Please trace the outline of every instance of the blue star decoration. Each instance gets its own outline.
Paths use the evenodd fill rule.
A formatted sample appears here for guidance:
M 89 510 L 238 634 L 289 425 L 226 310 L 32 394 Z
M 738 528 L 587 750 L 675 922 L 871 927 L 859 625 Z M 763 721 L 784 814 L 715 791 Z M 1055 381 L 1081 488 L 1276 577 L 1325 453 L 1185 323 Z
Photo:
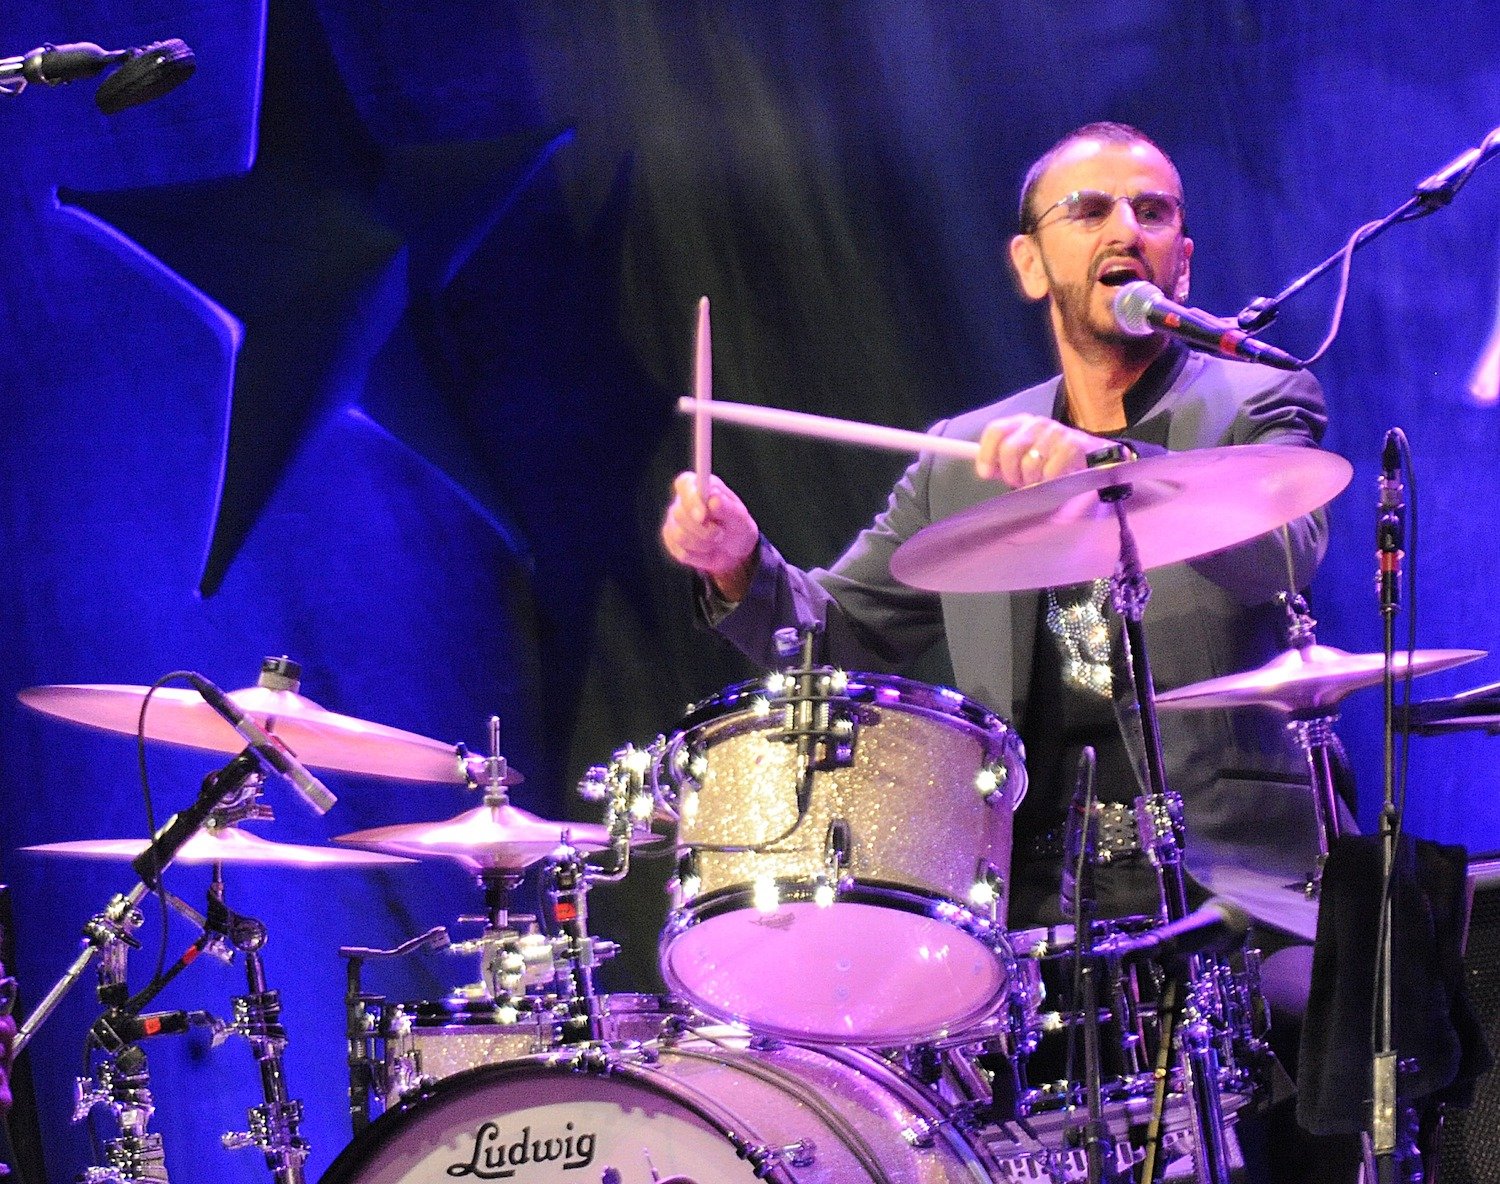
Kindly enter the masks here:
M 112 192 L 62 191 L 59 197 L 118 229 L 239 321 L 243 329 L 235 364 L 218 506 L 200 574 L 199 594 L 215 594 L 309 434 L 332 411 L 362 403 L 376 359 L 405 319 L 411 321 L 430 376 L 441 386 L 443 361 L 432 331 L 444 290 L 573 135 L 572 129 L 526 130 L 493 139 L 385 146 L 375 143 L 358 117 L 316 14 L 305 0 L 291 0 L 270 7 L 258 152 L 248 173 L 223 179 Z M 491 519 L 518 552 L 525 548 L 497 510 Z

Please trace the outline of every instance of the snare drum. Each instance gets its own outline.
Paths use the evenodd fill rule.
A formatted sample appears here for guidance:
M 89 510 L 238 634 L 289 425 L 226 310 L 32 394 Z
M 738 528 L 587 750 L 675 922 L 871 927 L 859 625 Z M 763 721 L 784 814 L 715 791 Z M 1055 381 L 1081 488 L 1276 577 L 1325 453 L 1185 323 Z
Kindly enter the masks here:
M 1015 731 L 997 716 L 956 692 L 901 678 L 818 670 L 809 715 L 797 714 L 809 694 L 791 674 L 736 686 L 698 706 L 656 750 L 657 797 L 676 815 L 679 856 L 673 910 L 661 940 L 661 968 L 668 985 L 710 1015 L 791 1040 L 890 1047 L 941 1036 L 990 1015 L 1006 996 L 1009 954 L 1003 929 L 1013 810 L 1026 788 L 1022 749 Z
M 559 1004 L 527 998 L 520 1001 L 527 1011 L 485 1000 L 468 1000 L 460 993 L 441 1000 L 418 1002 L 382 1009 L 377 1025 L 383 1070 L 381 1094 L 386 1108 L 463 1071 L 544 1053 L 559 1047 L 567 1010 Z M 661 996 L 625 993 L 599 996 L 595 1003 L 600 1018 L 601 1040 L 609 1045 L 646 1044 L 680 1031 L 693 1021 L 690 1011 L 678 1002 Z
M 619 1184 L 751 1184 L 759 1178 L 786 1184 L 986 1184 L 994 1179 L 987 1156 L 970 1142 L 944 1106 L 893 1067 L 868 1054 L 847 1050 L 748 1046 L 744 1040 L 691 1040 L 660 1047 L 650 1057 L 610 1051 L 532 1058 L 479 1068 L 442 1082 L 429 1094 L 383 1115 L 340 1153 L 321 1184 L 431 1184 L 458 1179 L 523 1181 L 527 1184 L 575 1184 L 601 1180 Z

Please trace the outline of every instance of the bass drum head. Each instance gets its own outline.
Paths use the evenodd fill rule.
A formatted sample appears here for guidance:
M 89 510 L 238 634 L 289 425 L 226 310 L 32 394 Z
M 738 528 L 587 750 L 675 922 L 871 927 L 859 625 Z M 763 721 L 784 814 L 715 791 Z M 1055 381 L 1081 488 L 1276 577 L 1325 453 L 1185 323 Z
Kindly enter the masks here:
M 620 1184 L 748 1184 L 765 1178 L 788 1184 L 984 1184 L 994 1178 L 976 1147 L 956 1132 L 938 1103 L 880 1059 L 862 1053 L 781 1046 L 763 1051 L 692 1040 L 660 1051 L 656 1057 L 610 1058 L 596 1049 L 579 1052 L 592 1070 L 570 1069 L 567 1057 L 539 1057 L 478 1068 L 446 1080 L 421 1100 L 409 1101 L 372 1124 L 335 1160 L 321 1184 L 450 1184 L 454 1180 L 513 1180 L 520 1184 L 556 1184 L 603 1181 Z

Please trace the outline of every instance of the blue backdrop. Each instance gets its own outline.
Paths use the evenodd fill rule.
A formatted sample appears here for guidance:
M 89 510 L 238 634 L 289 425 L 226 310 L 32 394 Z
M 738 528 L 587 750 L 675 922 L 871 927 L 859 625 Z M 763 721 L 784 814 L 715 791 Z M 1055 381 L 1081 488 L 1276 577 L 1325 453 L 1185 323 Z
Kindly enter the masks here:
M 689 624 L 686 582 L 659 557 L 655 523 L 688 441 L 671 405 L 688 384 L 694 301 L 712 297 L 718 395 L 915 428 L 1050 372 L 1042 317 L 1015 297 L 1005 262 L 1021 170 L 1062 131 L 1100 117 L 1147 128 L 1178 161 L 1188 190 L 1196 305 L 1227 312 L 1297 276 L 1498 122 L 1500 76 L 1493 23 L 1481 6 L 1125 0 L 1082 8 L 1059 4 L 640 2 L 370 4 L 365 0 L 11 0 L 0 55 L 83 38 L 115 47 L 180 36 L 197 51 L 198 75 L 162 100 L 106 118 L 93 107 L 91 82 L 0 101 L 8 167 L 0 175 L 0 387 L 5 393 L 0 701 L 0 879 L 12 885 L 22 988 L 33 1003 L 72 957 L 82 922 L 130 882 L 125 868 L 20 855 L 23 844 L 145 832 L 131 742 L 25 712 L 13 693 L 34 683 L 150 681 L 188 666 L 231 688 L 253 683 L 262 655 L 286 653 L 304 663 L 304 691 L 331 709 L 477 747 L 496 712 L 509 759 L 528 774 L 515 802 L 546 817 L 589 817 L 570 789 L 588 765 L 673 727 L 685 705 L 753 672 Z M 1376 458 L 1385 428 L 1404 426 L 1416 453 L 1420 645 L 1491 648 L 1500 640 L 1497 480 L 1500 418 L 1465 389 L 1498 320 L 1500 169 L 1482 172 L 1447 212 L 1386 235 L 1359 255 L 1341 338 L 1317 369 L 1333 410 L 1329 446 L 1355 463 L 1355 483 L 1333 506 L 1335 544 L 1313 591 L 1321 641 L 1358 652 L 1379 648 L 1373 553 Z M 340 944 L 390 945 L 478 904 L 456 866 L 374 873 L 232 872 L 230 902 L 268 922 L 267 973 L 286 998 L 289 1087 L 306 1104 L 313 1179 L 347 1141 Z M 880 503 L 900 459 L 723 430 L 715 462 L 794 560 L 827 561 Z M 248 1051 L 189 1038 L 151 1045 L 158 1129 L 182 1178 L 264 1179 L 260 1157 L 216 1147 L 259 1095 Z M 1470 735 L 1414 745 L 1408 828 L 1478 850 L 1500 848 L 1493 742 Z M 460 789 L 331 776 L 340 804 L 318 819 L 275 783 L 270 838 L 313 843 L 361 827 L 448 817 L 474 804 Z M 65 1119 L 93 999 L 84 984 L 31 1047 L 52 1177 L 67 1178 L 90 1160 L 87 1135 Z M 664 870 L 649 864 L 594 899 L 596 926 L 626 947 L 604 976 L 610 989 L 652 989 Z M 1378 701 L 1368 692 L 1347 704 L 1343 726 L 1369 824 L 1381 785 Z M 214 759 L 153 749 L 150 767 L 158 812 L 183 806 Z M 1325 279 L 1288 308 L 1270 339 L 1305 355 L 1322 335 L 1334 287 Z M 469 975 L 459 961 L 434 954 L 373 984 L 397 997 L 430 997 Z M 160 1002 L 225 1011 L 240 968 L 197 965 Z M 1423 697 L 1495 680 L 1493 661 L 1421 683 Z M 207 873 L 178 870 L 175 891 L 200 905 Z M 153 918 L 133 977 L 146 974 L 157 935 Z

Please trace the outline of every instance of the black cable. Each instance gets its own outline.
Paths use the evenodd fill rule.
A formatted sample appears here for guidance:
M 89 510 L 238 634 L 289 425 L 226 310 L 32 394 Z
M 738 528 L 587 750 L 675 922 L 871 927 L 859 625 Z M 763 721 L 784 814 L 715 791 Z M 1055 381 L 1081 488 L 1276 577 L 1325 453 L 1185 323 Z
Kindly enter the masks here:
M 156 691 L 173 681 L 188 681 L 194 672 L 178 669 L 163 676 L 150 685 L 142 701 L 137 720 L 136 737 L 137 759 L 150 845 L 157 867 L 161 867 L 161 852 L 157 845 L 157 828 L 148 769 L 145 724 L 147 710 Z M 160 939 L 156 964 L 151 977 L 151 985 L 160 984 L 165 969 L 169 936 L 169 918 L 170 906 L 164 884 L 164 870 L 158 872 L 153 888 L 161 910 Z

